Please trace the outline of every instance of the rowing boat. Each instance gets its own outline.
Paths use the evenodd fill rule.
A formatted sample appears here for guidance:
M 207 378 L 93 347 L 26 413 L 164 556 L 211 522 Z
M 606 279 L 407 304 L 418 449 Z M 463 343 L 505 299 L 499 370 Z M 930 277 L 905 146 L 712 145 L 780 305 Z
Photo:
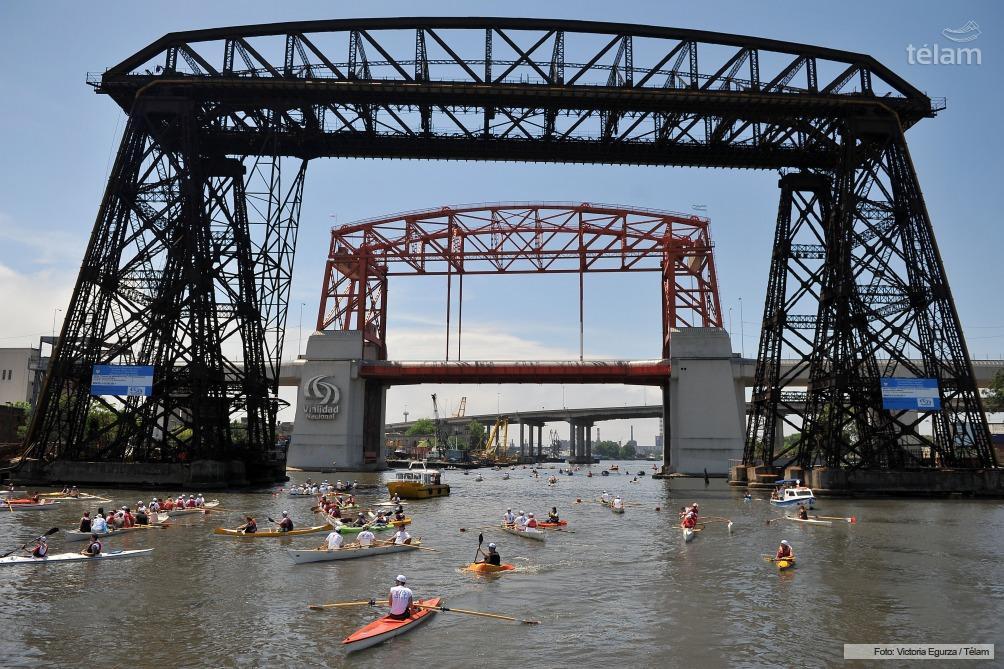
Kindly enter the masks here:
M 561 520 L 557 522 L 539 522 L 538 525 L 539 528 L 543 528 L 554 529 L 567 526 L 568 520 Z
M 394 529 L 394 527 L 388 524 L 383 526 L 373 525 L 368 525 L 359 527 L 345 524 L 341 524 L 331 523 L 333 527 L 338 527 L 343 535 L 348 535 L 357 534 L 363 531 L 364 529 L 368 529 L 373 532 L 382 532 Z M 328 522 L 331 522 L 330 517 Z
M 151 529 L 165 529 L 166 526 L 159 524 L 151 524 L 147 525 L 138 525 L 127 528 L 109 529 L 109 531 L 96 534 L 100 537 L 111 537 L 138 530 Z M 85 541 L 91 538 L 93 532 L 81 532 L 77 530 L 63 530 L 63 536 L 66 541 Z
M 786 515 L 783 518 L 791 521 L 804 523 L 816 525 L 832 525 L 832 521 L 824 520 L 818 520 L 810 518 L 808 519 L 803 519 Z
M 53 501 L 44 501 L 39 503 L 35 503 L 30 501 L 23 501 L 5 500 L 4 503 L 8 508 L 16 510 L 49 510 L 59 506 L 61 502 Z
M 217 500 L 213 500 L 205 503 L 203 507 L 175 508 L 166 511 L 169 517 L 176 517 L 193 514 L 204 513 L 206 509 L 212 509 L 218 507 L 221 503 Z
M 411 544 L 395 544 L 364 547 L 345 547 L 333 550 L 325 549 L 287 550 L 287 554 L 295 564 L 300 564 L 327 561 L 343 560 L 415 550 L 422 544 L 419 540 L 413 540 Z
M 546 538 L 546 534 L 543 532 L 538 530 L 518 529 L 514 526 L 510 526 L 503 524 L 500 526 L 503 531 L 528 539 L 544 542 Z
M 52 554 L 42 558 L 15 556 L 0 558 L 0 565 L 16 565 L 31 564 L 36 565 L 60 562 L 92 561 L 97 560 L 135 557 L 147 554 L 155 549 L 125 550 L 116 550 L 103 552 L 95 556 L 85 556 L 78 553 L 68 553 Z
M 281 538 L 311 534 L 326 531 L 333 529 L 331 524 L 323 525 L 291 530 L 284 532 L 272 529 L 266 530 L 262 530 L 252 533 L 245 533 L 238 529 L 220 528 L 216 528 L 212 531 L 217 535 L 242 537 L 249 538 Z
M 410 631 L 425 621 L 431 618 L 435 611 L 434 609 L 421 608 L 413 611 L 409 617 L 401 620 L 385 616 L 378 619 L 366 625 L 344 639 L 342 643 L 348 653 L 368 648 Z M 437 597 L 418 601 L 422 606 L 436 607 L 441 605 L 441 598 Z
M 611 511 L 616 514 L 621 514 L 625 513 L 625 511 L 623 507 L 616 507 L 611 505 L 610 508 Z
M 473 572 L 476 574 L 497 574 L 501 572 L 511 572 L 516 569 L 516 565 L 490 565 L 487 563 L 471 563 L 464 572 Z
M 405 502 L 397 502 L 397 503 L 390 501 L 383 501 L 372 504 L 377 507 L 391 507 L 395 508 L 398 506 L 405 506 L 409 505 Z
M 54 495 L 43 495 L 47 500 L 52 501 L 107 501 L 107 498 L 82 493 L 74 498 L 74 496 Z
M 689 542 L 693 540 L 695 533 L 693 529 L 689 528 L 683 528 L 683 537 L 685 542 Z

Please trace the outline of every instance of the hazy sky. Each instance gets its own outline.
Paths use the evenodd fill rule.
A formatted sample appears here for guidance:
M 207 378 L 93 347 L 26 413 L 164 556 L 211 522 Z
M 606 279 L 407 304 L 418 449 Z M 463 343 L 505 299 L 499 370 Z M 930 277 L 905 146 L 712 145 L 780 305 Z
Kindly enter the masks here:
M 166 32 L 237 24 L 359 16 L 432 15 L 508 15 L 622 21 L 741 33 L 869 53 L 933 97 L 947 97 L 948 109 L 907 134 L 973 357 L 1004 357 L 1004 317 L 999 265 L 1004 247 L 1000 210 L 1002 137 L 996 129 L 1000 109 L 1002 9 L 999 2 L 686 2 L 369 2 L 120 2 L 85 2 L 7 2 L 0 4 L 0 79 L 4 98 L 0 118 L 0 346 L 26 346 L 51 330 L 55 310 L 65 308 L 123 125 L 123 115 L 113 102 L 84 84 L 85 75 L 113 65 Z M 313 328 L 330 225 L 386 213 L 456 203 L 515 200 L 604 201 L 688 212 L 696 202 L 708 205 L 725 317 L 732 308 L 734 350 L 755 354 L 778 195 L 775 173 L 731 170 L 383 161 L 313 161 L 308 172 L 289 317 L 287 357 L 296 356 L 301 302 L 304 334 Z M 464 358 L 575 358 L 578 352 L 576 278 L 492 277 L 465 281 Z M 659 356 L 659 287 L 653 276 L 586 277 L 586 355 L 599 357 L 652 358 Z M 466 394 L 469 413 L 528 408 L 657 402 L 657 392 L 640 388 L 507 386 L 425 387 L 392 389 L 388 403 L 388 420 L 399 420 L 406 404 L 413 417 L 431 413 L 428 393 L 439 392 L 449 410 Z M 390 285 L 390 357 L 442 357 L 444 281 L 399 279 Z M 951 66 L 908 64 L 908 46 L 951 45 L 940 33 L 973 20 L 980 26 L 981 65 Z M 635 423 L 639 443 L 651 443 L 657 427 L 654 420 Z M 603 424 L 603 437 L 627 439 L 627 424 Z M 739 300 L 743 302 L 744 342 L 740 337 Z

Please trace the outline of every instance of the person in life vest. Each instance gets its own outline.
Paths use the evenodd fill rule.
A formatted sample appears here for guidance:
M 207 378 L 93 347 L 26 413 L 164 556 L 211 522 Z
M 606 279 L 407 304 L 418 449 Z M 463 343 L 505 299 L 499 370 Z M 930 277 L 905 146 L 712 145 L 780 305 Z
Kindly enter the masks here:
M 135 518 L 131 512 L 129 507 L 123 507 L 123 527 L 135 527 Z
M 411 589 L 406 586 L 407 579 L 403 574 L 396 577 L 396 585 L 389 590 L 388 603 L 390 610 L 389 617 L 399 620 L 403 620 L 409 618 L 411 614 L 411 607 L 414 595 Z
M 398 506 L 394 513 L 394 517 L 396 521 L 402 521 L 406 520 L 406 516 L 404 512 L 403 507 Z
M 699 507 L 698 503 L 694 502 L 689 509 L 689 511 L 693 513 L 696 516 L 700 515 L 699 514 Z
M 85 511 L 81 519 L 79 524 L 78 531 L 84 533 L 88 533 L 92 531 L 91 527 L 92 523 L 89 513 Z
M 536 531 L 538 523 L 535 518 L 533 513 L 531 511 L 528 515 L 525 527 L 526 530 L 531 530 Z
M 357 542 L 360 547 L 367 547 L 372 546 L 375 540 L 375 534 L 368 529 L 365 529 L 357 535 Z
M 69 493 L 69 496 L 74 498 L 78 498 L 80 494 L 79 490 L 78 490 L 77 486 L 72 486 L 72 487 Z
M 160 504 L 158 498 L 155 497 L 148 506 L 148 508 L 151 514 L 157 514 L 161 509 Z
M 373 525 L 379 527 L 385 527 L 388 525 L 388 521 L 385 515 L 383 511 L 379 512 L 373 522 Z
M 556 509 L 556 507 L 552 507 L 548 514 L 548 523 L 560 523 L 560 518 Z
M 198 508 L 204 508 L 205 506 L 205 500 L 204 496 L 200 493 L 195 500 L 197 509 Z
M 138 525 L 150 525 L 150 519 L 147 513 L 147 509 L 145 505 L 139 501 L 137 511 L 135 515 L 135 523 Z
M 105 534 L 109 532 L 109 528 L 106 519 L 99 508 L 97 515 L 90 521 L 90 532 L 100 534 Z M 85 532 L 89 530 L 81 530 Z M 83 526 L 83 521 L 81 525 Z
M 792 548 L 787 540 L 782 540 L 776 553 L 775 558 L 776 560 L 783 559 L 794 559 L 794 554 Z
M 197 504 L 196 500 L 190 493 L 184 507 L 189 508 L 196 508 Z
M 353 527 L 364 527 L 369 524 L 362 512 L 357 513 L 357 517 L 353 523 Z
M 615 509 L 623 509 L 624 507 L 623 501 L 620 496 L 615 496 L 611 503 L 611 507 Z
M 397 545 L 411 544 L 411 536 L 402 525 L 397 531 L 393 537 L 393 543 Z
M 255 534 L 257 531 L 257 524 L 254 518 L 248 515 L 245 523 L 237 529 L 243 534 Z
M 390 501 L 394 504 L 399 505 L 401 501 L 400 497 L 396 492 L 392 497 Z
M 605 504 L 609 504 L 611 499 L 609 493 L 605 490 L 603 490 L 603 491 L 600 498 L 602 503 Z
M 47 539 L 44 535 L 36 539 L 35 545 L 31 551 L 31 556 L 35 558 L 46 558 L 48 551 Z
M 329 508 L 328 512 L 331 517 L 335 519 L 341 519 L 342 517 L 341 511 L 340 507 L 336 504 L 331 504 Z
M 100 555 L 102 551 L 102 545 L 97 534 L 92 534 L 87 546 L 79 552 L 81 554 L 90 557 L 94 557 Z
M 689 529 L 693 529 L 696 525 L 696 516 L 692 513 L 687 513 L 684 518 L 681 524 L 683 528 Z
M 478 553 L 484 556 L 484 560 L 476 560 L 475 563 L 484 563 L 499 566 L 501 565 L 501 557 L 497 550 L 497 545 L 493 542 L 488 544 L 488 551 L 486 554 L 479 546 Z
M 806 507 L 800 504 L 798 512 L 798 518 L 802 520 L 808 520 L 808 515 Z
M 509 508 L 503 517 L 503 522 L 507 525 L 511 526 L 515 524 L 516 519 L 516 515 L 513 513 L 511 508 Z
M 338 550 L 342 548 L 344 544 L 344 538 L 341 534 L 341 529 L 336 527 L 333 531 L 328 534 L 323 544 L 318 548 L 325 550 Z
M 171 511 L 174 507 L 174 503 L 172 498 L 168 496 L 161 506 L 163 510 L 167 511 Z
M 288 532 L 293 530 L 294 526 L 292 521 L 289 517 L 288 512 L 284 511 L 282 513 L 282 517 L 278 524 L 278 532 Z

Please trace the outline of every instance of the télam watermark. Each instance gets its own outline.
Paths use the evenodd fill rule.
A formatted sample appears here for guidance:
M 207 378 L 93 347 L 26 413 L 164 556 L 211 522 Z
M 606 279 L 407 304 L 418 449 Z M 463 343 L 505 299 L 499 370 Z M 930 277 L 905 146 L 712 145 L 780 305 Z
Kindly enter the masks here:
M 995 660 L 995 644 L 844 644 L 843 659 L 864 660 Z
M 918 47 L 911 43 L 906 46 L 908 64 L 913 65 L 982 65 L 982 53 L 979 47 L 968 45 L 974 42 L 982 33 L 976 21 L 970 20 L 959 28 L 946 28 L 940 33 L 954 44 L 926 43 Z M 968 46 L 959 46 L 963 44 Z

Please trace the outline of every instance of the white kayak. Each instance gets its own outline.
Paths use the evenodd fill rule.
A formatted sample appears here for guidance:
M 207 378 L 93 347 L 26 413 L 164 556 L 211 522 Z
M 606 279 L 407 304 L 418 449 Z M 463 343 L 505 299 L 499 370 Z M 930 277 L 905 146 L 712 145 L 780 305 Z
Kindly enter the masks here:
M 152 529 L 165 529 L 165 525 L 155 524 L 149 525 L 139 525 L 129 528 L 111 529 L 107 532 L 97 534 L 100 538 L 112 537 L 131 532 Z M 81 532 L 77 530 L 63 530 L 63 536 L 66 541 L 86 541 L 92 536 L 93 532 Z
M 810 518 L 808 519 L 803 519 L 786 515 L 785 514 L 784 518 L 791 521 L 804 523 L 818 525 L 832 525 L 832 521 L 826 520 L 819 520 Z
M 22 556 L 10 556 L 0 559 L 0 565 L 18 565 L 31 564 L 36 565 L 60 562 L 93 561 L 97 560 L 135 557 L 148 554 L 155 549 L 125 550 L 116 550 L 103 552 L 95 556 L 85 556 L 78 553 L 69 553 L 51 554 L 44 558 L 38 558 Z
M 388 507 L 395 508 L 399 505 L 403 507 L 409 505 L 403 501 L 397 503 L 390 501 L 382 501 L 373 504 L 372 506 L 377 507 Z
M 422 542 L 413 540 L 412 544 L 397 544 L 374 546 L 364 548 L 360 547 L 345 547 L 336 550 L 316 549 L 308 549 L 302 550 L 288 549 L 287 554 L 295 564 L 302 564 L 316 562 L 340 560 L 359 558 L 375 555 L 387 554 L 417 550 Z
M 685 542 L 689 542 L 693 540 L 695 533 L 693 529 L 689 528 L 683 528 L 683 537 Z
M 203 513 L 207 509 L 212 509 L 219 506 L 221 504 L 217 499 L 212 501 L 207 501 L 203 507 L 194 507 L 181 509 L 177 508 L 166 511 L 169 517 L 177 517 L 187 515 Z
M 41 503 L 13 503 L 15 504 L 6 503 L 0 504 L 0 511 L 4 507 L 15 510 L 50 510 L 59 506 L 60 502 L 56 501 L 49 501 Z
M 520 530 L 515 527 L 502 524 L 500 526 L 503 531 L 528 539 L 543 542 L 546 540 L 546 536 L 545 532 L 539 530 L 527 529 Z

